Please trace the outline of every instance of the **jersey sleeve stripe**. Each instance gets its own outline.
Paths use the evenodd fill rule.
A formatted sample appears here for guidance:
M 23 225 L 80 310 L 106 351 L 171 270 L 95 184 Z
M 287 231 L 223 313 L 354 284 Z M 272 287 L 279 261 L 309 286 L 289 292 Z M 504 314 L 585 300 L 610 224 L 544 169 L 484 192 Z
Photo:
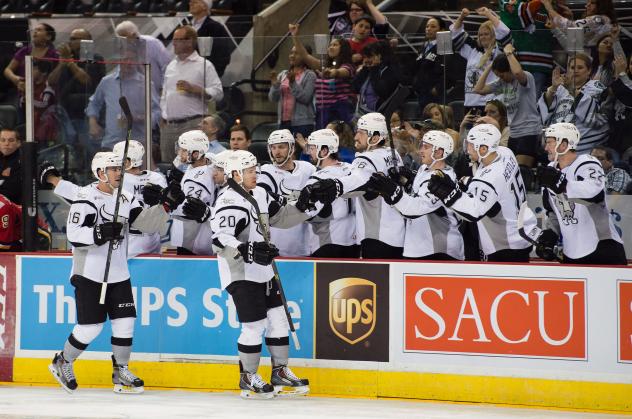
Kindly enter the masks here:
M 600 163 L 590 160 L 588 161 L 582 162 L 582 163 L 578 165 L 573 174 L 574 176 L 575 178 L 580 168 L 588 164 L 593 164 L 597 165 L 599 169 L 602 169 L 602 167 Z
M 208 189 L 205 185 L 199 182 L 191 180 L 192 179 L 187 179 L 186 181 L 185 179 L 183 186 L 188 182 L 194 183 L 202 188 L 206 191 L 208 195 L 212 195 Z
M 274 190 L 270 191 L 278 194 L 278 187 L 272 175 L 264 171 L 262 171 L 261 174 L 264 175 L 269 178 L 270 182 L 274 189 Z M 271 188 L 269 187 L 271 186 L 265 183 L 262 183 L 261 186 L 267 189 Z
M 475 178 L 471 180 L 470 185 L 474 183 L 475 182 L 479 182 L 489 186 L 496 194 L 498 194 L 494 186 L 490 183 L 486 181 L 482 180 L 478 178 Z M 468 188 L 469 190 L 469 185 Z

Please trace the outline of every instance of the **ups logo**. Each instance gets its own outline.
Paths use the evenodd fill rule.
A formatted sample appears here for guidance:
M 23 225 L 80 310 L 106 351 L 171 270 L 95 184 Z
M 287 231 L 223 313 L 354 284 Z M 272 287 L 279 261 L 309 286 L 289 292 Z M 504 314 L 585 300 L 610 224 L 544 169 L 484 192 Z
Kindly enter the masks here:
M 342 278 L 329 283 L 329 323 L 332 330 L 340 339 L 352 345 L 356 344 L 371 335 L 375 327 L 376 319 L 376 284 L 368 280 L 360 278 Z

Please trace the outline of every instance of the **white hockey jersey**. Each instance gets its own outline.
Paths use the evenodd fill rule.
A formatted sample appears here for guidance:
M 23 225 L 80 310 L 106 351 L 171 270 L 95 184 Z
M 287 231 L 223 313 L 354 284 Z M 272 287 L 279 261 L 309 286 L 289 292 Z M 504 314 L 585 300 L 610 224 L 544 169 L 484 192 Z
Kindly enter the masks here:
M 459 220 L 451 209 L 444 207 L 439 199 L 428 191 L 428 183 L 434 170 L 428 170 L 426 165 L 422 165 L 417 173 L 412 185 L 412 196 L 404 193 L 401 199 L 394 206 L 406 219 L 404 247 L 403 256 L 411 258 L 417 258 L 439 253 L 443 253 L 460 260 L 464 260 L 464 244 L 462 236 L 458 228 Z M 452 167 L 446 166 L 442 171 L 452 179 L 456 181 L 456 175 Z
M 375 239 L 394 247 L 404 247 L 404 232 L 405 226 L 404 219 L 399 212 L 387 204 L 378 195 L 366 197 L 363 188 L 367 183 L 373 173 L 379 172 L 387 174 L 389 168 L 395 166 L 390 147 L 383 147 L 357 154 L 352 164 L 351 173 L 347 176 L 339 178 L 343 186 L 343 197 L 352 197 L 357 196 L 356 217 L 356 231 L 359 245 L 363 239 Z M 401 157 L 395 152 L 398 166 L 402 164 Z
M 310 253 L 314 253 L 320 248 L 328 244 L 332 244 L 344 246 L 352 246 L 357 243 L 354 199 L 340 197 L 329 205 L 325 206 L 324 212 L 321 205 L 318 204 L 319 214 L 309 220 L 309 224 L 311 228 L 310 249 Z M 319 169 L 310 179 L 306 184 L 310 184 L 323 179 L 335 179 L 347 176 L 351 173 L 351 165 L 340 161 L 338 164 Z
M 103 282 L 105 267 L 109 244 L 108 243 L 98 246 L 94 243 L 94 226 L 113 220 L 117 194 L 108 194 L 101 191 L 97 188 L 97 184 L 91 184 L 77 190 L 72 204 L 69 210 L 67 225 L 67 237 L 73 246 L 73 262 L 71 275 L 80 275 L 96 282 Z M 130 211 L 136 208 L 141 209 L 140 203 L 127 191 L 122 191 L 118 215 L 118 221 L 124 224 L 123 230 L 124 238 L 114 244 L 108 278 L 109 284 L 124 281 L 130 277 L 127 262 L 127 253 Z
M 577 97 L 573 97 L 564 86 L 559 86 L 553 98 L 551 105 L 547 106 L 543 93 L 538 102 L 538 106 L 543 123 L 547 126 L 554 123 L 565 122 L 573 123 L 582 135 L 576 151 L 581 154 L 588 153 L 596 146 L 606 141 L 610 128 L 607 115 L 602 108 L 604 99 L 603 94 L 607 87 L 597 80 L 589 80 L 581 89 Z
M 525 249 L 532 245 L 518 234 L 517 222 L 520 206 L 526 199 L 526 192 L 517 161 L 512 151 L 505 147 L 499 146 L 496 159 L 487 166 L 480 165 L 462 196 L 451 206 L 454 211 L 468 221 L 477 221 L 480 246 L 483 252 L 487 255 L 506 249 Z M 524 222 L 525 228 L 528 232 L 536 223 L 536 218 L 532 217 Z
M 124 175 L 123 189 L 133 194 L 134 197 L 144 208 L 149 207 L 143 203 L 142 188 L 149 183 L 158 185 L 163 188 L 167 186 L 166 178 L 160 173 L 146 170 L 137 175 L 129 173 Z M 146 234 L 130 228 L 130 233 L 128 249 L 128 258 L 133 258 L 140 254 L 160 254 L 161 250 L 161 238 L 159 233 L 154 233 Z
M 245 263 L 237 248 L 240 244 L 248 242 L 260 242 L 264 240 L 256 211 L 248 201 L 231 188 L 226 188 L 218 198 L 212 210 L 211 225 L 213 232 L 213 247 L 217 255 L 220 278 L 222 289 L 224 289 L 233 281 L 245 280 L 262 283 L 271 280 L 274 274 L 271 264 L 265 266 L 254 263 Z M 269 218 L 270 225 L 287 228 L 303 222 L 309 217 L 299 211 L 291 204 L 286 205 L 278 210 L 274 209 L 275 203 L 264 188 L 258 186 L 250 192 L 256 200 L 260 210 L 264 217 Z M 276 212 L 269 217 L 271 209 Z
M 563 253 L 574 260 L 588 255 L 595 251 L 599 241 L 610 239 L 623 243 L 622 239 L 615 229 L 605 198 L 605 175 L 599 160 L 589 155 L 578 155 L 576 159 L 568 166 L 560 170 L 566 175 L 567 185 L 564 199 L 546 188 L 543 189 L 543 203 L 547 211 L 549 226 L 563 237 Z M 553 161 L 548 166 L 554 166 Z
M 212 231 L 209 222 L 199 223 L 193 220 L 186 219 L 182 210 L 183 202 L 173 213 L 173 221 L 171 229 L 171 245 L 185 248 L 197 255 L 212 255 Z M 198 167 L 190 167 L 185 173 L 181 181 L 181 187 L 185 195 L 200 199 L 211 208 L 215 199 L 215 185 L 212 176 L 212 166 L 207 165 L 203 165 Z
M 307 183 L 308 179 L 313 175 L 316 169 L 312 164 L 304 161 L 296 160 L 294 170 L 291 171 L 283 170 L 272 164 L 268 164 L 262 165 L 257 179 L 258 185 L 276 194 L 284 196 L 291 201 L 297 199 L 300 192 Z M 308 224 L 301 224 L 288 229 L 271 228 L 271 241 L 279 250 L 280 256 L 308 256 L 310 253 L 310 230 Z

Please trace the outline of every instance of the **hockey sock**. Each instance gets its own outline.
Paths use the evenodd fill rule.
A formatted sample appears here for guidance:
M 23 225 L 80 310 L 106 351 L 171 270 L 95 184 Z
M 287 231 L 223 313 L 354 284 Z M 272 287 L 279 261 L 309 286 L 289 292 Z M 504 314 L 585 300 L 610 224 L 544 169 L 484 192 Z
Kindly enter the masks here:
M 244 372 L 253 373 L 257 372 L 260 360 L 262 345 L 245 345 L 238 343 L 238 352 L 241 366 Z
M 81 342 L 75 338 L 74 334 L 71 333 L 68 339 L 65 343 L 62 355 L 65 360 L 69 362 L 72 362 L 79 357 L 82 352 L 89 346 Z
M 283 365 L 281 366 L 286 366 L 288 364 L 289 350 L 289 337 L 288 336 L 284 337 L 274 338 L 270 337 L 266 337 L 265 341 L 271 355 L 272 363 L 272 367 Z
M 132 338 L 125 338 L 111 337 L 112 351 L 117 365 L 128 365 L 131 353 L 132 347 Z

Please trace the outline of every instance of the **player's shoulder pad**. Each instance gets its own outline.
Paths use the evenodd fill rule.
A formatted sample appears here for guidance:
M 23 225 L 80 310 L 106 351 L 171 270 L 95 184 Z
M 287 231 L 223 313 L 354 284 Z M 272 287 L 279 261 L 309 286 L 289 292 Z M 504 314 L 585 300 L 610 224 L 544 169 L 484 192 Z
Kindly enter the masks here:
M 296 164 L 300 171 L 308 173 L 312 173 L 316 172 L 316 167 L 312 164 L 306 161 L 300 160 L 295 160 L 294 163 Z

